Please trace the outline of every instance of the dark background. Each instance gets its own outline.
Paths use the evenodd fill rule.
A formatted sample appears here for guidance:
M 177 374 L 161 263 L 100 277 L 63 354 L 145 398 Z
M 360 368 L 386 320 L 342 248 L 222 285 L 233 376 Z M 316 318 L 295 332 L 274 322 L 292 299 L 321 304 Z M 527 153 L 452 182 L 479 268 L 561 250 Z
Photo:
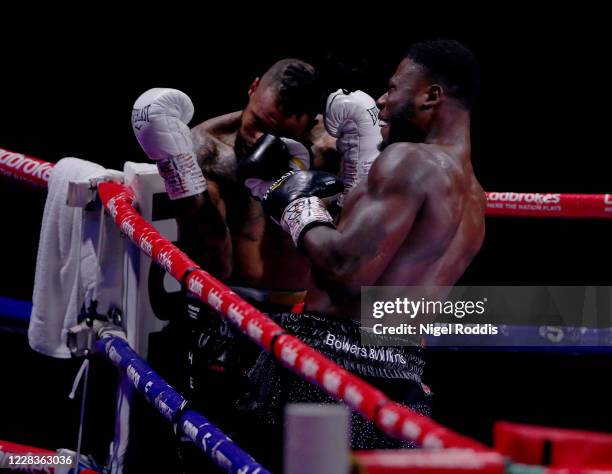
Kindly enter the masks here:
M 0 147 L 53 161 L 71 155 L 120 169 L 124 160 L 144 161 L 128 122 L 135 97 L 150 87 L 175 87 L 190 95 L 197 109 L 192 125 L 212 116 L 242 108 L 250 82 L 276 59 L 295 55 L 319 64 L 328 53 L 336 59 L 368 65 L 363 88 L 377 98 L 408 45 L 415 39 L 438 36 L 458 38 L 474 51 L 481 69 L 482 97 L 473 118 L 473 158 L 476 174 L 486 191 L 509 191 L 607 193 L 611 191 L 605 113 L 609 77 L 606 71 L 608 34 L 597 22 L 603 13 L 592 10 L 565 12 L 558 9 L 541 12 L 499 4 L 487 10 L 452 12 L 432 3 L 421 10 L 401 11 L 394 5 L 380 4 L 375 11 L 329 12 L 276 11 L 279 19 L 236 19 L 237 12 L 194 14 L 186 23 L 182 12 L 151 12 L 152 19 L 100 14 L 98 27 L 76 22 L 42 30 L 30 24 L 4 32 L 0 98 Z M 570 354 L 462 352 L 431 353 L 427 378 L 436 396 L 434 417 L 459 431 L 488 441 L 493 420 L 500 419 L 578 428 L 612 431 L 612 415 L 607 405 L 612 393 L 604 380 L 608 377 L 612 356 L 601 354 Z M 486 244 L 460 283 L 467 284 L 612 284 L 609 265 L 612 260 L 612 221 L 488 219 Z M 1 403 L 14 409 L 12 416 L 0 421 L 0 438 L 52 448 L 74 445 L 77 404 L 64 401 L 73 371 L 72 362 L 50 361 L 27 352 L 24 337 L 0 334 Z M 1 244 L 15 261 L 0 277 L 0 295 L 30 300 L 43 199 L 41 195 L 0 180 L 3 221 Z M 102 437 L 110 432 L 109 423 L 94 421 L 96 428 L 90 430 L 91 450 L 106 453 Z M 112 417 L 112 409 L 102 396 L 113 392 L 103 385 L 113 374 L 105 367 L 101 368 L 99 410 Z M 63 396 L 52 395 L 59 385 Z

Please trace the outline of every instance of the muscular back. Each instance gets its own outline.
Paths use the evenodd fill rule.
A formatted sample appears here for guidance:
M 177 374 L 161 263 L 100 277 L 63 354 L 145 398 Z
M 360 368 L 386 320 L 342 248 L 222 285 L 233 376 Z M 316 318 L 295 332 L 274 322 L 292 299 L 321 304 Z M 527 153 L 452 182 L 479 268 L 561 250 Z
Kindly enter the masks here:
M 321 228 L 313 229 L 308 235 L 309 255 L 315 255 L 317 239 L 324 243 L 318 253 L 323 255 L 316 266 L 326 269 L 327 282 L 319 282 L 322 288 L 326 286 L 331 290 L 313 293 L 308 305 L 312 309 L 339 314 L 358 314 L 359 294 L 362 285 L 454 285 L 483 244 L 485 196 L 473 173 L 469 155 L 469 147 L 424 144 L 398 143 L 390 146 L 382 153 L 372 167 L 366 181 L 360 183 L 349 195 L 337 231 Z
M 479 250 L 484 238 L 484 213 L 486 201 L 484 193 L 473 173 L 471 163 L 460 156 L 454 157 L 441 147 L 433 145 L 416 145 L 422 149 L 415 167 L 423 160 L 423 166 L 431 167 L 428 185 L 424 188 L 425 198 L 410 231 L 402 243 L 395 256 L 376 282 L 377 285 L 430 285 L 449 286 L 455 284 Z

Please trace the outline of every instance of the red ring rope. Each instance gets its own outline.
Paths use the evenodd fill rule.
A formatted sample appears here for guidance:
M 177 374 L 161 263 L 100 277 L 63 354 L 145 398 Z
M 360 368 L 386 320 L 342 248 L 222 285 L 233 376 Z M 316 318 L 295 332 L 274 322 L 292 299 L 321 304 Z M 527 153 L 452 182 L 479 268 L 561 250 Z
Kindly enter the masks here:
M 612 218 L 612 194 L 576 194 L 542 193 L 492 192 L 486 192 L 487 197 L 486 216 L 491 217 L 501 216 L 514 217 L 591 218 Z M 8 151 L 0 148 L 0 174 L 19 180 L 24 181 L 40 186 L 46 186 L 49 176 L 54 164 L 21 154 Z

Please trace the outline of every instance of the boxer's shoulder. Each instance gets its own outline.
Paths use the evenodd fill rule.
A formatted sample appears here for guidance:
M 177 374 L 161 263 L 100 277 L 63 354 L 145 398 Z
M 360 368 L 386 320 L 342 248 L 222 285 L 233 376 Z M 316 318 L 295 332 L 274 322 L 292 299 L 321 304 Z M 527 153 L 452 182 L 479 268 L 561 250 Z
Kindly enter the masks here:
M 238 111 L 209 119 L 193 127 L 191 131 L 193 138 L 198 141 L 204 143 L 208 142 L 216 144 L 218 147 L 224 145 L 229 148 L 233 148 L 236 134 L 240 126 L 241 111 Z
M 374 162 L 369 173 L 368 178 L 370 183 L 381 187 L 388 190 L 397 186 L 404 187 L 408 184 L 415 183 L 422 183 L 426 177 L 429 177 L 432 171 L 432 163 L 430 152 L 417 144 L 401 142 L 389 145 L 379 156 Z
M 369 178 L 384 183 L 389 187 L 410 185 L 414 188 L 428 188 L 435 180 L 443 183 L 461 170 L 458 161 L 441 147 L 432 145 L 417 143 L 400 142 L 389 145 L 380 155 L 374 163 Z
M 199 131 L 205 132 L 220 139 L 226 136 L 235 136 L 235 134 L 240 127 L 240 118 L 242 114 L 242 110 L 233 112 L 208 119 L 191 129 Z M 233 146 L 233 142 L 228 144 Z
M 233 149 L 233 141 L 235 138 L 235 131 L 233 131 L 233 121 L 238 114 L 238 120 L 241 113 L 234 113 L 211 119 L 210 119 L 198 125 L 191 130 L 192 137 L 199 164 L 208 179 L 217 179 L 231 182 L 235 181 L 235 176 L 237 165 L 235 155 Z

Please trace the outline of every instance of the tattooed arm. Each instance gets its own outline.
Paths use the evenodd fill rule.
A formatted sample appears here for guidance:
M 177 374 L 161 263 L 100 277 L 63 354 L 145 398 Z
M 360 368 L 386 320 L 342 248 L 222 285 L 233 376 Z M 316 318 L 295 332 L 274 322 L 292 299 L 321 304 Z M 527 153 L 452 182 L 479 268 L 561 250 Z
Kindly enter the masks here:
M 232 245 L 230 233 L 226 221 L 226 209 L 213 174 L 206 171 L 216 159 L 217 153 L 213 137 L 202 133 L 192 133 L 198 157 L 198 161 L 203 170 L 208 182 L 208 190 L 198 195 L 173 201 L 178 226 L 179 246 L 184 251 L 196 262 L 216 277 L 223 280 L 229 278 L 232 272 Z

